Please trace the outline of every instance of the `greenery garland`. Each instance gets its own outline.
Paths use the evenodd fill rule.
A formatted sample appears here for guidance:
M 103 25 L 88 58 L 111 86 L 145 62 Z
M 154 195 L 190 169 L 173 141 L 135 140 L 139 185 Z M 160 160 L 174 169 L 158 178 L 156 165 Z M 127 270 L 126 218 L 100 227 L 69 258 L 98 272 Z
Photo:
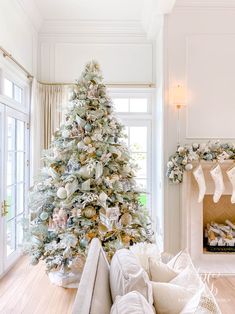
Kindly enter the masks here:
M 171 182 L 177 184 L 182 183 L 183 179 L 183 175 L 184 171 L 189 171 L 193 169 L 192 162 L 201 160 L 210 161 L 215 161 L 222 162 L 225 160 L 235 160 L 235 144 L 229 143 L 221 143 L 217 140 L 218 141 L 210 141 L 206 143 L 194 143 L 190 145 L 187 144 L 183 146 L 178 146 L 177 151 L 172 155 L 171 155 L 167 164 L 167 176 Z

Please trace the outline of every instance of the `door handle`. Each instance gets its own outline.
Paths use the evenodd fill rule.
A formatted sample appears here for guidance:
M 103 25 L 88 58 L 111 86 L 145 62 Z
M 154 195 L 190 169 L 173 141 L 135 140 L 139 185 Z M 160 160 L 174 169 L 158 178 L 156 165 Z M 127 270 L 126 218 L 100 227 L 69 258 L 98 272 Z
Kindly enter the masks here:
M 10 205 L 8 205 L 6 200 L 4 200 L 1 206 L 1 216 L 3 216 L 3 217 L 7 215 L 8 213 L 8 207 L 10 207 Z

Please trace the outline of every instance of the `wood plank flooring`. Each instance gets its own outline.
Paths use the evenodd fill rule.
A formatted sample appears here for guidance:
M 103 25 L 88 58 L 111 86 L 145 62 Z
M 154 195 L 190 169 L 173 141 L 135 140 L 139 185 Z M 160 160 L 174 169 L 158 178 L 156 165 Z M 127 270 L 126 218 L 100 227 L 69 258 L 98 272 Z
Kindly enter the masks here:
M 28 257 L 22 257 L 17 263 L 0 281 L 0 313 L 3 314 L 71 314 L 73 304 L 77 289 L 65 289 L 51 284 L 45 272 L 43 263 L 41 263 L 36 266 L 32 266 L 28 264 Z
M 43 262 L 36 266 L 29 266 L 27 257 L 22 257 L 17 263 L 0 281 L 0 314 L 71 314 L 72 308 L 77 289 L 64 289 L 51 284 L 45 272 Z M 210 284 L 212 287 L 223 314 L 235 314 L 235 276 L 228 276 L 224 277 L 218 276 L 210 279 Z

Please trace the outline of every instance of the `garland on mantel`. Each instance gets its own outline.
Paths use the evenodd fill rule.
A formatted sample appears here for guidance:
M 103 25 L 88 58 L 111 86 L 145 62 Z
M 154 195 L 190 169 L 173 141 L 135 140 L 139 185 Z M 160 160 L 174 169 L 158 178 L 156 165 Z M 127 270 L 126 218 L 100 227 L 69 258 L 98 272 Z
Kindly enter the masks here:
M 210 141 L 207 143 L 200 143 L 202 144 L 194 143 L 191 145 L 178 146 L 177 150 L 172 156 L 171 155 L 167 164 L 167 176 L 171 182 L 177 184 L 182 183 L 183 179 L 183 175 L 184 171 L 189 171 L 193 169 L 192 161 L 197 161 L 203 160 L 208 161 L 215 161 L 222 162 L 225 160 L 235 160 L 235 144 L 229 143 L 221 143 L 218 141 Z

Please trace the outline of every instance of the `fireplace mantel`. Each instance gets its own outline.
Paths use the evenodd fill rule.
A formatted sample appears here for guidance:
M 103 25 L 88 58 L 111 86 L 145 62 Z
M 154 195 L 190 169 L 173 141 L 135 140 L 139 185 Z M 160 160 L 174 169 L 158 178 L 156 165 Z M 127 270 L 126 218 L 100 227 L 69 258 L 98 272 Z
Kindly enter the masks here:
M 235 253 L 208 253 L 203 250 L 203 202 L 198 203 L 198 186 L 194 178 L 192 171 L 184 172 L 184 178 L 181 187 L 180 208 L 181 206 L 181 247 L 189 250 L 194 263 L 199 269 L 200 273 L 208 273 L 235 274 Z M 201 165 L 203 169 L 206 182 L 206 194 L 212 195 L 214 191 L 214 183 L 209 172 L 212 167 L 217 164 L 214 162 L 201 161 Z M 235 164 L 231 159 L 220 164 L 222 169 L 225 187 L 224 195 L 231 195 L 232 187 L 225 172 Z M 195 162 L 194 169 L 197 165 Z

